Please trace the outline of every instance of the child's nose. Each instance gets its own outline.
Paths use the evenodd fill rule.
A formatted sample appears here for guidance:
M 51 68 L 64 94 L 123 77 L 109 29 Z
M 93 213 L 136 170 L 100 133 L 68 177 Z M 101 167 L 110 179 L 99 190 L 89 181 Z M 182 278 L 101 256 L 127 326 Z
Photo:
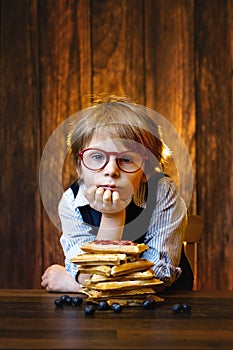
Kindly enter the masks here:
M 113 157 L 113 158 L 111 157 L 109 161 L 106 165 L 104 169 L 104 175 L 107 176 L 115 177 L 119 176 L 120 172 L 120 168 L 119 170 L 116 160 L 117 159 Z

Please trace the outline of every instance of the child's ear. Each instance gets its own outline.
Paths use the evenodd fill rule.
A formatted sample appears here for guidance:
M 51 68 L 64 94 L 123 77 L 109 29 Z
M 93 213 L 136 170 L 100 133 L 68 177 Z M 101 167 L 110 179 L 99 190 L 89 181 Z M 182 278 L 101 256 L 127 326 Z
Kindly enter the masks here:
M 81 179 L 82 179 L 83 175 L 82 177 L 82 173 L 81 168 L 79 164 L 78 165 L 77 163 L 75 168 L 78 175 L 78 178 Z

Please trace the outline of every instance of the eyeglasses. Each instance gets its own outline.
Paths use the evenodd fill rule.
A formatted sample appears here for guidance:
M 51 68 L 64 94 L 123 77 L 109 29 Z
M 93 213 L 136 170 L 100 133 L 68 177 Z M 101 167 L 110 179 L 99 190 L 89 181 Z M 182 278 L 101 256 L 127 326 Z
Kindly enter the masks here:
M 90 170 L 94 171 L 98 171 L 103 170 L 109 161 L 111 156 L 115 156 L 116 162 L 119 169 L 127 173 L 132 173 L 136 172 L 141 168 L 143 163 L 149 157 L 144 157 L 137 153 L 132 151 L 116 152 L 107 152 L 100 149 L 93 148 L 89 148 L 84 150 L 80 150 L 78 154 L 82 161 L 84 166 Z

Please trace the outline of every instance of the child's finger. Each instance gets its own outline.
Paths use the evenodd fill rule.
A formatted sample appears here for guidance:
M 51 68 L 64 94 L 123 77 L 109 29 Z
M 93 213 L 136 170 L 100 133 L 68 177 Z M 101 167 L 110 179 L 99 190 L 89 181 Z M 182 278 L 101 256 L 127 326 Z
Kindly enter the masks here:
M 103 201 L 111 202 L 112 200 L 112 192 L 109 190 L 105 190 L 103 196 Z
M 116 191 L 115 190 L 112 194 L 112 200 L 113 204 L 117 204 L 120 200 L 120 197 L 118 192 Z
M 126 204 L 125 201 L 121 200 L 119 193 L 116 191 L 112 193 L 112 202 L 113 206 L 112 206 L 115 212 L 121 211 L 122 210 L 126 208 Z
M 100 187 L 96 189 L 94 198 L 94 202 L 97 203 L 102 203 L 103 199 L 104 189 L 101 187 Z
M 84 193 L 85 196 L 89 202 L 94 202 L 95 200 L 95 195 L 97 187 L 96 186 L 92 186 L 88 188 L 87 188 Z

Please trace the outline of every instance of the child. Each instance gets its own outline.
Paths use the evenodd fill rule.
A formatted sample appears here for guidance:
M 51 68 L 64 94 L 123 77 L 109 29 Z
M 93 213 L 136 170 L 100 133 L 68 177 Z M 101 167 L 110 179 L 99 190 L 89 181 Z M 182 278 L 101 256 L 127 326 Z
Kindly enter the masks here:
M 175 184 L 171 178 L 162 174 L 168 150 L 161 137 L 159 128 L 153 120 L 146 114 L 146 109 L 125 99 L 110 97 L 95 103 L 90 107 L 84 110 L 69 136 L 68 143 L 74 160 L 78 175 L 78 179 L 63 195 L 59 204 L 59 214 L 62 226 L 61 244 L 65 254 L 65 267 L 58 265 L 53 265 L 46 269 L 42 277 L 41 285 L 49 291 L 68 292 L 77 292 L 87 276 L 78 272 L 77 265 L 71 263 L 70 259 L 76 255 L 83 253 L 81 247 L 83 243 L 97 239 L 118 240 L 127 239 L 145 243 L 149 248 L 141 256 L 153 262 L 156 277 L 164 281 L 164 285 L 171 288 L 192 289 L 193 275 L 182 248 L 186 223 L 186 207 L 184 201 L 178 196 Z

